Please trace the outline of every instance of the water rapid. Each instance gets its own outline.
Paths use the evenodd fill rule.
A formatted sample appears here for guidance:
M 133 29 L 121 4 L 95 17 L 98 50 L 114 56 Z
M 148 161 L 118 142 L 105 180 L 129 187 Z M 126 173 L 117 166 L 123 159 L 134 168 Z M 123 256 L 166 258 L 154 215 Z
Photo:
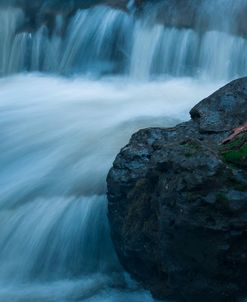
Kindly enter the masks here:
M 0 79 L 0 135 L 1 139 L 0 156 L 0 301 L 46 301 L 131 301 L 135 302 L 152 300 L 149 294 L 137 290 L 124 274 L 116 258 L 110 238 L 107 219 L 105 178 L 116 153 L 128 140 L 131 134 L 140 128 L 148 126 L 170 126 L 187 117 L 189 107 L 196 101 L 214 90 L 216 85 L 189 79 L 183 79 L 146 83 L 129 81 L 123 78 L 106 78 L 99 81 L 83 78 L 69 79 L 31 74 Z
M 203 30 L 199 27 L 189 28 L 162 24 L 158 19 L 159 7 L 149 14 L 148 5 L 141 16 L 136 16 L 130 2 L 131 12 L 100 6 L 78 10 L 68 19 L 58 12 L 55 16 L 52 28 L 41 22 L 31 29 L 27 25 L 28 14 L 18 6 L 0 7 L 0 18 L 0 172 L 0 302 L 72 302 L 76 301 L 95 302 L 153 302 L 151 295 L 142 289 L 125 273 L 119 263 L 111 242 L 107 216 L 106 186 L 105 181 L 106 175 L 119 149 L 127 143 L 131 134 L 141 128 L 153 126 L 171 126 L 189 118 L 188 111 L 197 102 L 211 93 L 230 79 L 246 74 L 247 68 L 247 41 L 246 36 L 235 34 L 220 21 L 216 24 L 214 17 L 209 23 L 213 26 Z M 233 2 L 229 1 L 228 12 L 234 15 Z

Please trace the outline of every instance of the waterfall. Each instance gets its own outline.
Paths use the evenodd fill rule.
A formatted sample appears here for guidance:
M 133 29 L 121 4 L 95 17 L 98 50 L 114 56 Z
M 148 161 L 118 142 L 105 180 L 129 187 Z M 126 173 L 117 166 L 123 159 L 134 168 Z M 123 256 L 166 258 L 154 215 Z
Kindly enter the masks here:
M 127 81 L 123 78 L 107 78 L 99 80 L 78 77 L 73 79 L 33 74 L 24 74 L 0 79 L 0 250 L 0 301 L 23 302 L 31 301 L 48 302 L 72 301 L 101 302 L 129 301 L 134 302 L 154 302 L 149 293 L 144 292 L 128 279 L 119 264 L 111 242 L 107 216 L 106 186 L 105 178 L 115 156 L 121 147 L 127 143 L 131 134 L 141 128 L 149 126 L 170 126 L 187 117 L 188 108 L 199 99 L 212 92 L 219 85 L 198 82 L 191 79 L 185 79 L 146 83 Z
M 5 280 L 14 281 L 35 280 L 36 278 L 47 281 L 52 280 L 57 280 L 62 276 L 66 278 L 79 276 L 83 273 L 98 272 L 107 272 L 114 267 L 114 261 L 110 255 L 114 255 L 109 238 L 106 221 L 104 215 L 106 202 L 104 197 L 91 196 L 93 197 L 42 198 L 25 203 L 14 211 L 10 209 L 2 209 L 0 214 L 1 220 L 0 227 L 1 225 L 0 243 L 1 247 L 0 258 L 1 267 L 0 278 Z M 100 220 L 103 222 L 99 230 L 97 226 Z M 105 244 L 100 248 L 102 239 Z
M 68 21 L 61 15 L 57 14 L 52 30 L 47 28 L 46 24 L 41 24 L 35 31 L 29 32 L 24 29 L 25 20 L 24 12 L 17 8 L 1 9 L 0 14 L 3 25 L 0 35 L 1 44 L 0 49 L 0 73 L 4 75 L 27 71 L 38 71 L 64 75 L 89 74 L 100 76 L 107 74 L 123 74 L 130 77 L 142 79 L 156 78 L 162 76 L 172 76 L 181 77 L 185 76 L 200 77 L 206 77 L 211 79 L 228 80 L 245 75 L 247 68 L 247 40 L 244 36 L 233 34 L 240 6 L 245 6 L 242 1 L 229 1 L 226 6 L 224 0 L 215 1 L 214 5 L 208 0 L 201 3 L 201 11 L 197 11 L 197 19 L 193 28 L 167 26 L 157 21 L 158 15 L 162 10 L 159 6 L 155 9 L 148 6 L 141 17 L 137 18 L 125 12 L 102 6 L 80 10 Z M 168 15 L 164 20 L 171 18 L 179 19 L 179 16 Z M 221 8 L 222 14 L 216 17 L 216 12 Z M 194 2 L 190 0 L 186 3 Z
M 0 301 L 23 302 L 141 302 L 154 302 L 153 298 L 127 275 L 119 263 L 111 241 L 108 222 L 105 178 L 119 149 L 127 143 L 132 133 L 143 127 L 172 126 L 189 118 L 188 111 L 194 104 L 214 91 L 230 79 L 247 74 L 247 36 L 244 32 L 245 19 L 241 17 L 246 7 L 246 0 L 197 0 L 187 0 L 173 0 L 147 1 L 141 12 L 135 5 L 135 1 L 127 1 L 126 10 L 103 5 L 90 6 L 90 1 L 73 1 L 39 0 L 31 2 L 24 0 L 0 1 L 0 232 Z M 86 2 L 88 7 L 81 9 Z M 59 4 L 65 5 L 64 11 Z

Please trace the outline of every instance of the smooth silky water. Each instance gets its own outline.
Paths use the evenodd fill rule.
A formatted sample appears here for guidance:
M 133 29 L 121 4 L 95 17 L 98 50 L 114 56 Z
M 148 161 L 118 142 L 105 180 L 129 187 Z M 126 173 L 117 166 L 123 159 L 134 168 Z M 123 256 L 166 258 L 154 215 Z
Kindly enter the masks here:
M 123 270 L 117 259 L 111 240 L 107 217 L 106 176 L 118 151 L 127 143 L 132 133 L 141 128 L 153 126 L 172 126 L 189 118 L 189 110 L 194 104 L 214 91 L 232 78 L 243 75 L 247 69 L 247 41 L 243 37 L 231 36 L 228 32 L 212 31 L 199 34 L 196 30 L 168 28 L 152 23 L 152 17 L 136 20 L 132 15 L 104 7 L 99 7 L 89 10 L 79 11 L 71 20 L 62 38 L 60 32 L 64 19 L 58 15 L 52 36 L 43 25 L 32 33 L 17 31 L 26 18 L 20 9 L 1 9 L 0 14 L 0 75 L 0 190 L 0 302 L 72 302 L 76 301 L 99 302 L 150 302 L 154 301 L 149 293 L 140 288 Z

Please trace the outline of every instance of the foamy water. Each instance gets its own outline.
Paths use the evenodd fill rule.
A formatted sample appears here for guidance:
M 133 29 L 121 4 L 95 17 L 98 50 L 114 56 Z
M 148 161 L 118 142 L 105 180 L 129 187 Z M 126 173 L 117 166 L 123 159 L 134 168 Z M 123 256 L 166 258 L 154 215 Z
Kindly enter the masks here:
M 106 175 L 117 153 L 126 144 L 133 133 L 141 128 L 158 126 L 167 127 L 189 119 L 189 111 L 193 105 L 233 78 L 246 75 L 247 67 L 247 40 L 242 32 L 243 12 L 246 7 L 246 0 L 204 0 L 195 6 L 193 1 L 188 0 L 185 12 L 166 0 L 145 8 L 140 16 L 135 16 L 134 1 L 129 1 L 129 13 L 103 6 L 98 6 L 90 9 L 78 10 L 68 18 L 56 11 L 52 28 L 42 21 L 41 15 L 54 1 L 43 1 L 35 20 L 37 27 L 28 22 L 28 13 L 10 1 L 5 1 L 9 6 L 0 7 L 0 168 L 0 302 L 7 302 L 154 302 L 151 294 L 145 291 L 124 272 L 117 259 L 111 239 L 107 216 Z M 170 26 L 174 23 L 179 25 L 187 13 L 195 16 L 192 26 Z M 169 26 L 162 24 L 166 19 L 171 19 Z M 163 3 L 164 16 L 160 18 Z
M 154 126 L 170 126 L 189 118 L 189 109 L 196 103 L 219 87 L 223 83 L 207 83 L 187 78 L 176 79 L 165 79 L 153 82 L 134 82 L 124 78 L 107 78 L 100 80 L 81 78 L 70 79 L 34 74 L 29 74 L 0 79 L 0 229 L 0 302 L 62 302 L 78 301 L 99 302 L 149 302 L 153 301 L 150 294 L 144 291 L 124 273 L 117 259 L 111 241 L 107 218 L 106 175 L 117 153 L 128 141 L 132 133 L 140 128 Z

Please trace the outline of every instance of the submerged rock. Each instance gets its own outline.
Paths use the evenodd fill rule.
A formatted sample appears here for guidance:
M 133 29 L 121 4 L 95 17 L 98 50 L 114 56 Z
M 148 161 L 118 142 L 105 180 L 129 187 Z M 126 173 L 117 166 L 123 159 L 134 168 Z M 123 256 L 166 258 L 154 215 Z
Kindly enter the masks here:
M 109 208 L 109 217 L 113 241 L 122 264 L 129 273 L 151 291 L 156 298 L 169 298 L 178 301 L 202 302 L 211 301 L 237 301 L 247 294 L 246 282 L 247 260 L 247 133 L 241 133 L 228 143 L 223 145 L 220 143 L 230 134 L 232 129 L 241 125 L 247 120 L 247 77 L 232 82 L 198 104 L 191 111 L 192 120 L 169 129 L 155 128 L 141 130 L 133 135 L 129 143 L 118 155 L 107 177 Z

